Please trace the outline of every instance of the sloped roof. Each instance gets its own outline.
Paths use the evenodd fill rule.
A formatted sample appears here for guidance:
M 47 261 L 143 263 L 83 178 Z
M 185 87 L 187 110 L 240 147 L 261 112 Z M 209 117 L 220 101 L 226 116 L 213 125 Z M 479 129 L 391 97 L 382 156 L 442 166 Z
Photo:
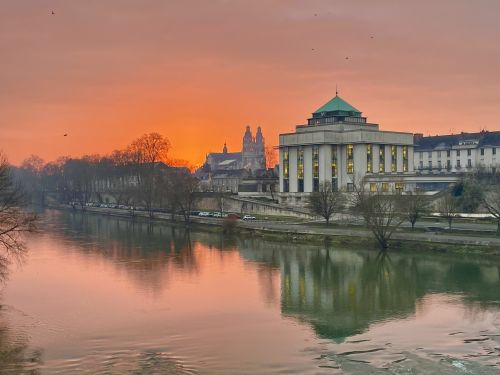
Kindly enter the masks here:
M 438 148 L 447 148 L 459 145 L 459 142 L 468 141 L 478 141 L 478 147 L 491 146 L 496 146 L 500 147 L 500 131 L 488 132 L 490 131 L 481 131 L 483 132 L 469 133 L 463 133 L 451 135 L 446 135 L 423 137 L 415 141 L 415 150 L 428 150 Z
M 232 160 L 241 161 L 242 157 L 242 153 L 240 152 L 237 152 L 233 153 L 210 153 L 209 155 L 214 163 L 218 164 L 224 161 L 228 160 Z
M 361 115 L 361 111 L 360 111 L 348 103 L 337 95 L 336 96 L 318 109 L 313 113 L 317 114 L 315 113 L 328 112 L 341 111 L 348 112 L 355 112 Z

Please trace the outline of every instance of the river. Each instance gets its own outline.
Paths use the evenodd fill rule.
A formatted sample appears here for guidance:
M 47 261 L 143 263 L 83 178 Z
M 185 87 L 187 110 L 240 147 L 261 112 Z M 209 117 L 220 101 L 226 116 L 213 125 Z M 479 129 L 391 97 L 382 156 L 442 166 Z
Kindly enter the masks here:
M 40 232 L 27 238 L 28 254 L 23 263 L 13 266 L 0 296 L 0 374 L 367 374 L 500 374 L 500 260 L 444 254 L 398 252 L 380 253 L 373 249 L 340 249 L 333 246 L 270 241 L 254 236 L 235 237 L 155 223 L 66 211 L 47 210 L 41 215 Z

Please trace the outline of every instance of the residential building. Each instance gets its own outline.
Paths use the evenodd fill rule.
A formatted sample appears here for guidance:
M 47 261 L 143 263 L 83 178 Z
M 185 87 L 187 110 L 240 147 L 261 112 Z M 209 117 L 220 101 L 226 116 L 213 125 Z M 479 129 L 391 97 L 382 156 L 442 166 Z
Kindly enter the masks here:
M 475 133 L 464 133 L 448 135 L 431 136 L 425 137 L 421 134 L 414 134 L 414 167 L 417 172 L 424 174 L 458 174 L 466 172 L 470 172 L 476 169 L 485 169 L 493 173 L 500 170 L 500 131 L 483 131 Z

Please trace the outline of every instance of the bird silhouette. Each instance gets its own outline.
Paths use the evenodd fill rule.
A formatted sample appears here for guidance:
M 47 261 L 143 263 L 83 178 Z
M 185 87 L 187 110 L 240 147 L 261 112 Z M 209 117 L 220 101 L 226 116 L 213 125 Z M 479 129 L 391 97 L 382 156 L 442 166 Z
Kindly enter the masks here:
M 66 137 L 68 134 L 66 133 L 62 136 Z
M 344 58 L 347 60 L 350 58 L 348 56 Z
M 50 13 L 53 15 L 55 15 L 55 12 L 53 11 Z

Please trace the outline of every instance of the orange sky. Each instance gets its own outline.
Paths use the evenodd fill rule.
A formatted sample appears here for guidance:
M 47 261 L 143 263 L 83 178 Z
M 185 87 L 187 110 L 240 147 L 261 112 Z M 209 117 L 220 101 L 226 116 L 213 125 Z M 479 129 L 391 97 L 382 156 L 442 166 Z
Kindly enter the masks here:
M 403 2 L 399 1 L 270 0 L 266 1 L 220 0 L 81 0 L 0 0 L 0 147 L 15 164 L 33 153 L 48 161 L 62 155 L 80 156 L 87 153 L 106 153 L 123 146 L 144 133 L 155 131 L 167 136 L 172 144 L 172 157 L 186 159 L 195 164 L 202 162 L 207 152 L 220 150 L 225 139 L 231 152 L 240 150 L 245 125 L 262 126 L 267 144 L 277 145 L 279 132 L 289 132 L 334 95 L 337 82 L 342 97 L 363 112 L 369 121 L 379 123 L 383 129 L 434 134 L 465 131 L 500 130 L 500 1 L 473 1 L 464 0 Z

